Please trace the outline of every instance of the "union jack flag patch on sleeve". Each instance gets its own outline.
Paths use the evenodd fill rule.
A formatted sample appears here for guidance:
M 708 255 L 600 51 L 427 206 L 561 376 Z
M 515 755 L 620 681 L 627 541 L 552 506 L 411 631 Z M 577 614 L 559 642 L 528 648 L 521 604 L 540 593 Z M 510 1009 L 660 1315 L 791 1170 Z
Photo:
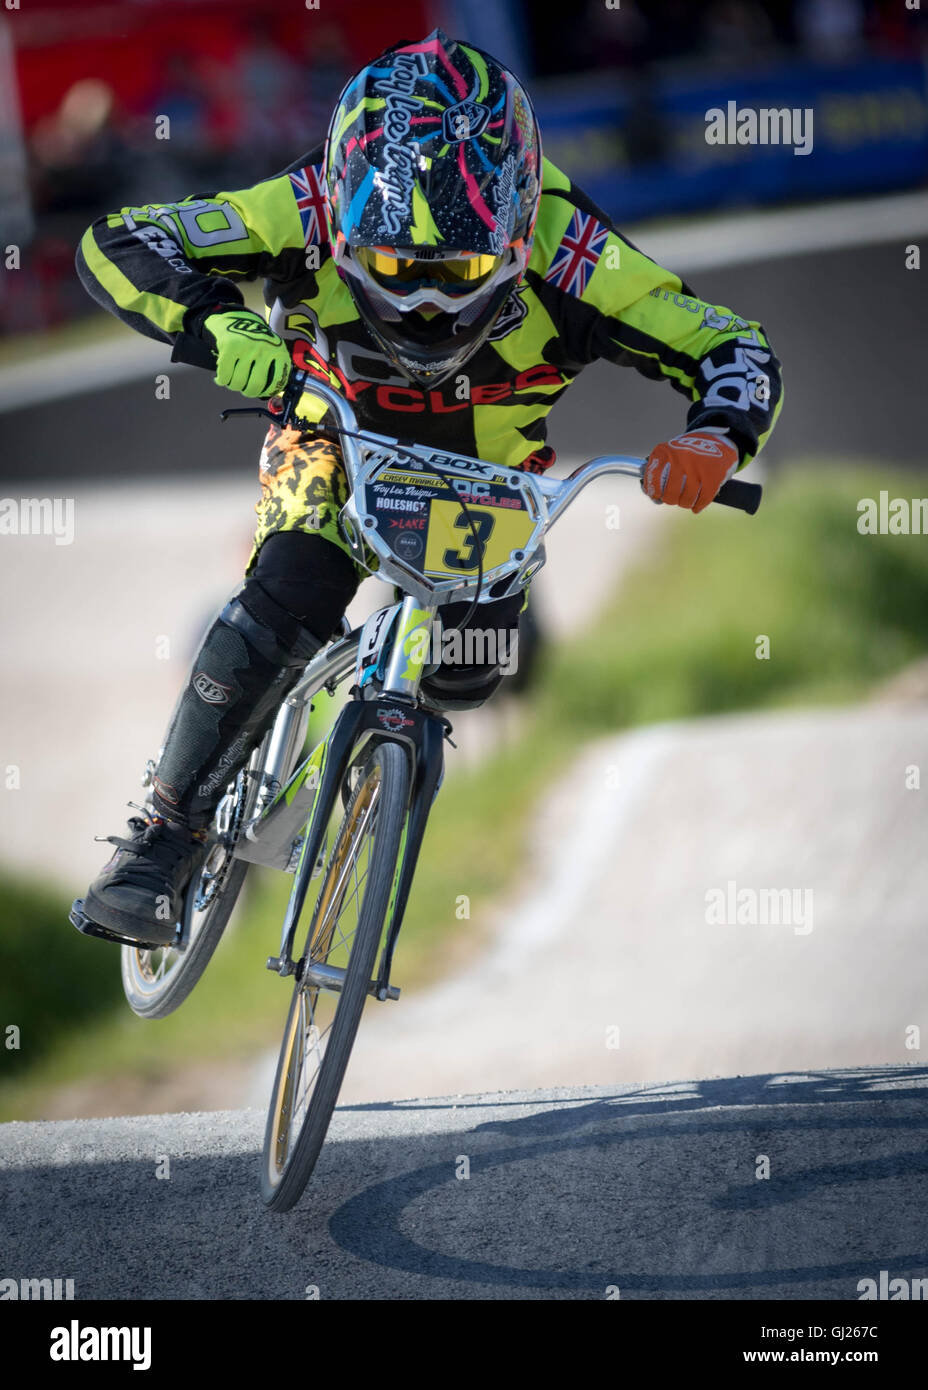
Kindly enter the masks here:
M 289 174 L 302 224 L 305 245 L 323 245 L 325 238 L 325 227 L 324 194 L 316 166 L 307 166 L 300 170 Z
M 584 214 L 580 209 L 576 209 L 544 279 L 559 288 L 578 296 L 582 295 L 597 263 L 609 233 L 609 229 L 598 221 L 592 214 Z

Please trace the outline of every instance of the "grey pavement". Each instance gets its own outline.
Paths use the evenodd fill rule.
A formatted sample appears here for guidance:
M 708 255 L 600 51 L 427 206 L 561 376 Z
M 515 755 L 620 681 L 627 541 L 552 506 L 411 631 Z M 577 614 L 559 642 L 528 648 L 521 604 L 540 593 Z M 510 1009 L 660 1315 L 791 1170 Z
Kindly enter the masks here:
M 311 1184 L 298 1208 L 285 1215 L 267 1214 L 257 1192 L 262 1115 L 254 1110 L 89 1121 L 13 1123 L 0 1128 L 0 1277 L 74 1278 L 76 1298 L 363 1299 L 858 1299 L 860 1280 L 928 1276 L 928 1146 L 928 1068 L 912 1067 L 752 1076 L 644 1087 L 623 1085 L 458 1096 L 340 1108 Z

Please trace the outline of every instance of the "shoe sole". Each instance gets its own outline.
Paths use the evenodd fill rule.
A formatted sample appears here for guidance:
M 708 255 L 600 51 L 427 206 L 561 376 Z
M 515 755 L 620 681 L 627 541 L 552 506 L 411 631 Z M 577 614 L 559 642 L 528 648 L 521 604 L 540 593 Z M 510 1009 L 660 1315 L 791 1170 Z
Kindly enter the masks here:
M 177 934 L 177 922 L 164 923 L 160 928 L 148 920 L 144 920 L 103 903 L 89 890 L 79 910 L 87 921 L 101 929 L 103 933 L 111 933 L 125 944 L 146 948 L 166 947 L 172 944 Z

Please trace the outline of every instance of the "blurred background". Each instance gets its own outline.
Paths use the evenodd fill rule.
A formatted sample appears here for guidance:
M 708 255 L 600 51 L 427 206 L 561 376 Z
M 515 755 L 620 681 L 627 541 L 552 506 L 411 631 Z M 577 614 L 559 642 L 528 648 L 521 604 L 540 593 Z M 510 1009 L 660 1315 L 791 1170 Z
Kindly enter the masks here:
M 6 94 L 0 118 L 3 146 L 1 237 L 29 247 L 30 275 L 3 278 L 2 327 L 5 335 L 55 325 L 95 312 L 72 275 L 73 244 L 99 209 L 175 197 L 179 189 L 239 188 L 266 177 L 324 136 L 333 103 L 347 74 L 399 36 L 422 34 L 436 23 L 473 37 L 530 82 L 543 127 L 545 152 L 608 211 L 628 222 L 660 215 L 910 187 L 928 164 L 923 15 L 900 0 L 634 0 L 610 8 L 601 0 L 577 0 L 565 20 L 549 22 L 523 0 L 502 3 L 353 0 L 315 11 L 286 0 L 97 0 L 87 4 L 34 0 L 21 12 L 6 12 L 0 22 L 0 67 Z M 706 146 L 704 112 L 730 99 L 759 106 L 815 106 L 815 159 L 795 158 L 789 150 Z M 169 116 L 170 139 L 154 138 L 154 117 Z
M 895 0 L 574 0 L 568 14 L 516 0 L 345 0 L 313 11 L 297 0 L 33 0 L 0 16 L 0 495 L 54 499 L 73 508 L 73 539 L 0 529 L 0 1027 L 17 1026 L 21 1043 L 0 1053 L 0 1117 L 93 1115 L 260 1103 L 287 1000 L 261 964 L 275 943 L 287 881 L 253 872 L 241 912 L 196 995 L 172 1020 L 145 1025 L 121 1003 L 116 952 L 71 930 L 65 912 L 109 852 L 91 837 L 119 832 L 206 622 L 238 581 L 250 548 L 260 425 L 216 421 L 227 400 L 203 373 L 169 366 L 169 352 L 98 311 L 73 274 L 75 244 L 93 218 L 119 206 L 242 187 L 271 175 L 322 140 L 336 95 L 351 72 L 390 43 L 442 26 L 511 64 L 535 98 L 546 152 L 653 258 L 683 276 L 701 298 L 762 321 L 784 366 L 786 401 L 778 430 L 751 473 L 768 484 L 760 515 L 676 516 L 613 484 L 591 488 L 552 536 L 519 691 L 460 721 L 460 750 L 437 808 L 396 966 L 411 999 L 366 1023 L 344 1096 L 360 1100 L 516 1085 L 660 1079 L 806 1066 L 916 1060 L 905 1037 L 924 1005 L 910 964 L 924 929 L 926 816 L 916 768 L 925 776 L 927 544 L 915 528 L 866 537 L 857 529 L 860 499 L 928 494 L 921 408 L 926 341 L 921 255 L 928 230 L 928 38 L 924 13 Z M 596 363 L 550 418 L 561 473 L 600 451 L 640 453 L 684 424 L 686 402 L 663 385 Z M 706 926 L 704 892 L 726 881 L 816 889 L 820 924 L 808 937 Z M 706 111 L 727 105 L 812 110 L 814 148 L 706 144 Z M 677 720 L 657 755 L 634 741 Z M 382 600 L 371 580 L 351 612 L 359 618 Z M 600 1035 L 621 1018 L 625 1043 L 607 1052 Z M 631 788 L 622 804 L 599 801 L 607 782 Z M 577 856 L 583 868 L 570 886 L 556 877 Z M 476 1043 L 472 1019 L 476 996 L 487 1021 Z M 757 635 L 771 636 L 770 660 L 756 660 Z

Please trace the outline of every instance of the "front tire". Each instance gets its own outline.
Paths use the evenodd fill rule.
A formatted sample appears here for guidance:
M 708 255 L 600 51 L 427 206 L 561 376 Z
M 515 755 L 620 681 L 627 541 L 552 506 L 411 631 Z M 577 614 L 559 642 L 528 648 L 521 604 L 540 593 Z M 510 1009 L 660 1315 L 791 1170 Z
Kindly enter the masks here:
M 403 746 L 385 741 L 374 746 L 361 765 L 321 883 L 287 1019 L 266 1127 L 261 1176 L 263 1201 L 274 1211 L 288 1211 L 299 1199 L 313 1171 L 334 1111 L 372 978 L 379 945 L 395 881 L 410 787 L 409 761 Z M 344 973 L 331 1020 L 325 1023 L 325 1009 L 333 994 L 310 979 L 312 966 L 329 966 L 339 960 Z

